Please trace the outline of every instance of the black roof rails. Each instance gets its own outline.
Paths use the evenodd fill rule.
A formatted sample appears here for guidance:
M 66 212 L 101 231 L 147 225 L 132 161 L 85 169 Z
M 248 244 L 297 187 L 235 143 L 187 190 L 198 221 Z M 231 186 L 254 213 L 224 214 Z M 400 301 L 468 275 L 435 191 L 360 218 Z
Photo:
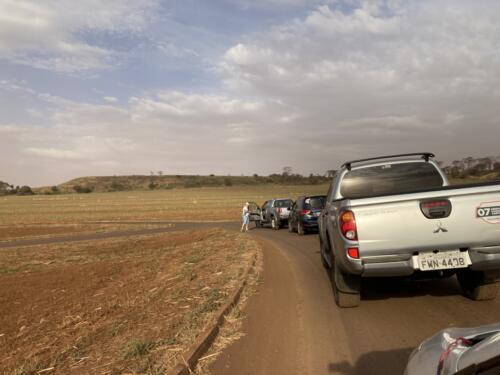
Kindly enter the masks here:
M 410 153 L 404 154 L 390 155 L 377 157 L 362 159 L 349 161 L 343 164 L 341 167 L 345 167 L 349 170 L 351 170 L 351 164 L 356 163 L 367 161 L 393 158 L 409 156 L 421 156 L 427 163 L 429 159 L 435 157 L 436 156 L 432 153 L 427 152 L 424 152 L 420 153 Z

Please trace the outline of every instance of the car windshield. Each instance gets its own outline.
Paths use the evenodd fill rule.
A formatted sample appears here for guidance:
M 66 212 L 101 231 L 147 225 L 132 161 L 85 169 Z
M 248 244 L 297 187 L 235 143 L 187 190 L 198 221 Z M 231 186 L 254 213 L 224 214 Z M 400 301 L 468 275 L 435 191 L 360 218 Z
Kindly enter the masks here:
M 356 169 L 349 171 L 343 178 L 340 192 L 343 197 L 353 199 L 381 195 L 392 195 L 399 194 L 427 189 L 437 188 L 443 186 L 443 179 L 433 164 L 422 162 L 411 162 L 407 163 L 388 164 Z
M 287 207 L 291 207 L 293 205 L 293 201 L 288 199 L 289 200 L 276 200 L 274 204 L 274 207 L 284 208 Z
M 318 197 L 314 197 L 306 198 L 304 202 L 304 208 L 307 209 L 323 209 L 324 207 L 326 196 L 316 196 Z

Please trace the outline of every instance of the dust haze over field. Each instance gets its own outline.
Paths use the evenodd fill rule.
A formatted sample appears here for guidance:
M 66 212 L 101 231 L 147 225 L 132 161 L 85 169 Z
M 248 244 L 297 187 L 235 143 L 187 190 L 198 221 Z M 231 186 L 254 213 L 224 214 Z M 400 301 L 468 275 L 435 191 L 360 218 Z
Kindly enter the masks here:
M 0 117 L 1 179 L 15 184 L 52 185 L 74 177 L 90 175 L 141 174 L 161 170 L 168 174 L 266 174 L 279 171 L 288 164 L 298 173 L 323 173 L 347 159 L 399 151 L 431 151 L 447 162 L 467 156 L 496 155 L 500 138 L 499 85 L 499 57 L 500 27 L 497 21 L 500 4 L 494 1 L 319 1 L 281 0 L 267 1 L 221 0 L 208 2 L 132 1 L 100 2 L 98 13 L 94 2 L 49 1 L 44 3 L 4 1 L 0 4 Z

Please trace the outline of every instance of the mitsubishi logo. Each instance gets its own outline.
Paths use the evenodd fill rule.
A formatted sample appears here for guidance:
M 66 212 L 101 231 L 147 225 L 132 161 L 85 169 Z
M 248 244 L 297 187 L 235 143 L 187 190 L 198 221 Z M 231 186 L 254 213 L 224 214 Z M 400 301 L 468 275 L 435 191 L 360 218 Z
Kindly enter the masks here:
M 445 228 L 443 226 L 440 220 L 439 222 L 438 220 L 437 225 L 437 229 L 432 233 L 447 232 L 449 231 Z

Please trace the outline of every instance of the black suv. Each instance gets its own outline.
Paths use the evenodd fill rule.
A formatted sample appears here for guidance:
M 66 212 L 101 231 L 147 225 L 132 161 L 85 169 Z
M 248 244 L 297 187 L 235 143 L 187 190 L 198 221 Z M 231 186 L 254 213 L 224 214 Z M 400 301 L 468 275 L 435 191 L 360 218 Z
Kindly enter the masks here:
M 318 217 L 325 204 L 326 199 L 326 195 L 319 195 L 317 196 L 303 196 L 299 197 L 292 207 L 289 218 L 289 222 L 288 226 L 289 232 L 296 232 L 300 235 L 304 235 L 307 231 L 318 230 Z

